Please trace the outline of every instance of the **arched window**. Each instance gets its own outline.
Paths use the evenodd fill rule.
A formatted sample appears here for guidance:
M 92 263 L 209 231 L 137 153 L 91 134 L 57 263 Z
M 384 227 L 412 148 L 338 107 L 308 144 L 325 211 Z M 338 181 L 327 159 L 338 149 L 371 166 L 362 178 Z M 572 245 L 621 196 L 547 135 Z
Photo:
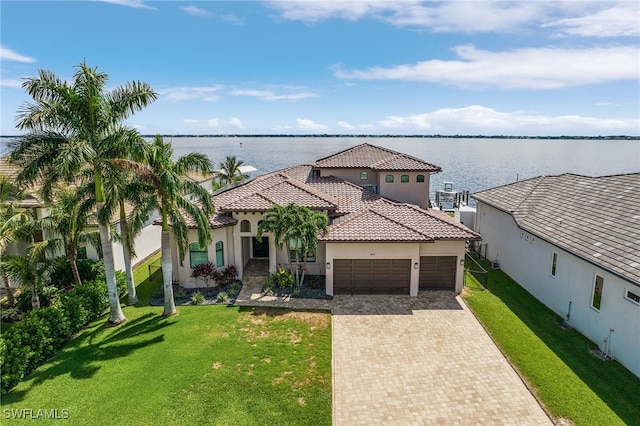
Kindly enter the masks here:
M 366 171 L 362 171 L 360 174 L 360 179 L 363 180 L 367 180 L 368 178 L 368 172 Z
M 240 226 L 241 229 L 239 230 L 242 232 L 251 232 L 251 223 L 247 220 L 242 220 Z
M 207 247 L 201 248 L 198 242 L 190 243 L 189 247 L 190 263 L 190 267 L 193 268 L 198 265 L 208 263 L 208 251 Z
M 215 245 L 216 253 L 216 267 L 219 267 L 224 266 L 224 254 L 223 243 L 222 241 L 218 241 Z
M 424 183 L 425 181 L 425 175 L 421 175 L 421 174 L 416 176 L 416 182 L 419 183 Z
M 409 175 L 401 175 L 401 183 L 409 183 Z
M 388 183 L 393 183 L 394 181 L 394 175 L 390 174 L 389 174 L 385 176 L 385 182 Z

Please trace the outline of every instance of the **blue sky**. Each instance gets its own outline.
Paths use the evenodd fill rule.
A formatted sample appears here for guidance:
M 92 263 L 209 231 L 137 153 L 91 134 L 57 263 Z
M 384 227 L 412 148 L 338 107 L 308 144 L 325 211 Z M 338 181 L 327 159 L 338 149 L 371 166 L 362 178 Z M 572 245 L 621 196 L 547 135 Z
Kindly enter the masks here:
M 22 79 L 47 68 L 68 81 L 81 60 L 110 75 L 109 89 L 132 80 L 146 81 L 160 95 L 156 102 L 127 120 L 144 134 L 312 134 L 316 133 L 369 134 L 576 135 L 640 135 L 640 7 L 638 1 L 450 1 L 446 2 L 398 1 L 265 1 L 150 1 L 128 0 L 92 1 L 0 1 L 1 30 L 0 79 L 2 118 L 0 135 L 19 134 L 14 125 L 16 111 L 29 99 L 21 87 Z

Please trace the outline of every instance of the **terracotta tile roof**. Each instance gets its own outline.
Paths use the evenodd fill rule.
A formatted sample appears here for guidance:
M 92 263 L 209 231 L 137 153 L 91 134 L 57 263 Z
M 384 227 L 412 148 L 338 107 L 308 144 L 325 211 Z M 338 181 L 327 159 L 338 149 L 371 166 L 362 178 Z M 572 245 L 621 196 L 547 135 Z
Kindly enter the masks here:
M 316 210 L 335 210 L 337 206 L 337 200 L 327 194 L 321 192 L 308 185 L 281 172 L 274 172 L 257 178 L 242 185 L 230 189 L 219 194 L 214 197 L 214 204 L 219 211 L 265 211 L 274 204 L 285 205 L 293 202 L 299 205 Z
M 631 202 L 640 192 L 640 173 L 595 177 L 566 174 L 555 176 L 543 176 L 471 194 L 477 200 L 511 214 L 520 228 L 573 254 L 606 269 L 615 274 L 640 285 L 640 202 Z
M 316 161 L 315 167 L 320 168 L 369 168 L 373 170 L 401 170 L 414 171 L 437 172 L 441 171 L 440 167 L 426 162 L 420 159 L 388 149 L 364 143 Z
M 462 240 L 479 239 L 479 235 L 453 219 L 443 212 L 436 210 L 425 210 L 410 204 L 393 202 L 382 197 L 378 202 L 373 203 L 360 211 L 348 215 L 334 221 L 330 226 L 326 235 L 318 237 L 320 241 L 389 241 L 406 242 L 411 241 L 432 242 L 436 240 Z

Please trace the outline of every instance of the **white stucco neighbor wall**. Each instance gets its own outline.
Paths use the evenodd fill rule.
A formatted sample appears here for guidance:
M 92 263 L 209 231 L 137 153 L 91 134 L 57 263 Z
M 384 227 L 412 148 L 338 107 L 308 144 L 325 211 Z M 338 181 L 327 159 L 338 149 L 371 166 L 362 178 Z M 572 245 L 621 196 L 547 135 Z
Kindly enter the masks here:
M 497 257 L 501 269 L 509 275 L 534 296 L 561 317 L 566 320 L 570 307 L 569 323 L 577 330 L 595 343 L 602 349 L 607 349 L 603 340 L 608 338 L 610 356 L 617 360 L 636 375 L 640 377 L 640 306 L 625 297 L 627 289 L 640 295 L 640 287 L 610 273 L 605 270 L 518 228 L 511 215 L 479 202 L 476 226 L 487 246 L 487 257 L 494 262 Z M 596 274 L 604 279 L 602 298 L 599 311 L 592 307 L 593 290 Z M 553 253 L 557 254 L 555 277 L 551 273 Z
M 160 249 L 161 241 L 161 226 L 153 225 L 152 224 L 145 227 L 135 239 L 135 246 L 136 256 L 132 261 L 132 265 L 135 266 L 138 262 L 143 260 L 147 257 Z M 125 270 L 122 244 L 120 242 L 113 242 L 114 265 L 116 270 Z

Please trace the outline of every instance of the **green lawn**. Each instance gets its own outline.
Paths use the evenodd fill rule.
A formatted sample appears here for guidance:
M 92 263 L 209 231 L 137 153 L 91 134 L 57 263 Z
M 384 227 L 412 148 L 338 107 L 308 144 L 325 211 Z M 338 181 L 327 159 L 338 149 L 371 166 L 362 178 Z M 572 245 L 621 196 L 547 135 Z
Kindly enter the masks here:
M 603 361 L 589 354 L 588 350 L 597 346 L 574 330 L 564 330 L 557 325 L 560 318 L 502 272 L 490 270 L 488 290 L 484 290 L 472 276 L 467 274 L 464 299 L 510 361 L 521 373 L 553 417 L 569 419 L 576 425 L 640 425 L 640 380 L 615 361 Z
M 116 328 L 105 328 L 106 316 L 91 324 L 56 356 L 38 369 L 2 399 L 3 424 L 7 424 L 5 409 L 68 410 L 69 423 L 83 425 L 116 424 L 131 425 L 170 424 L 198 425 L 203 424 L 264 425 L 331 424 L 331 335 L 329 314 L 270 309 L 212 306 L 179 307 L 179 315 L 168 318 L 161 317 L 162 307 L 149 307 L 145 302 L 159 283 L 146 281 L 138 287 L 141 304 L 123 308 L 129 322 Z M 146 266 L 137 270 L 138 278 L 146 276 Z M 58 424 L 64 420 L 50 420 Z

